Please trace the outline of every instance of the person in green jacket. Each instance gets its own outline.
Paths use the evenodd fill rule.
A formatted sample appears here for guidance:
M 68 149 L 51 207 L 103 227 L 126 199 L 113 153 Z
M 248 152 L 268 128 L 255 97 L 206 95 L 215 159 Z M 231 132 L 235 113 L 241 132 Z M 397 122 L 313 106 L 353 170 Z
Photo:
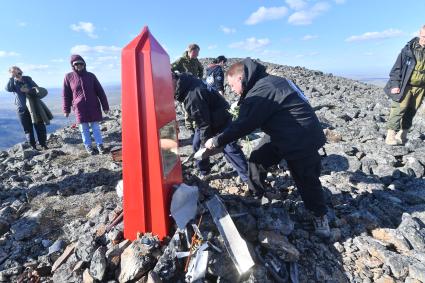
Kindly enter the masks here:
M 199 60 L 196 58 L 199 56 L 200 46 L 194 43 L 188 46 L 187 50 L 183 53 L 182 57 L 181 57 L 172 64 L 172 70 L 173 72 L 177 71 L 180 73 L 188 72 L 197 77 L 201 79 L 202 79 L 203 75 L 203 67 Z
M 413 119 L 422 102 L 425 95 L 425 25 L 419 30 L 419 36 L 414 38 L 407 43 L 400 53 L 390 73 L 390 78 L 384 89 L 385 93 L 392 99 L 391 109 L 387 125 L 388 129 L 385 142 L 389 145 L 401 145 L 406 143 L 408 130 L 411 128 Z
M 181 57 L 172 64 L 171 68 L 172 72 L 185 73 L 190 73 L 202 80 L 203 74 L 203 66 L 197 58 L 199 54 L 200 48 L 198 44 L 192 43 L 188 47 Z M 194 124 L 184 109 L 183 105 L 183 110 L 185 114 L 185 127 L 193 133 L 194 133 Z

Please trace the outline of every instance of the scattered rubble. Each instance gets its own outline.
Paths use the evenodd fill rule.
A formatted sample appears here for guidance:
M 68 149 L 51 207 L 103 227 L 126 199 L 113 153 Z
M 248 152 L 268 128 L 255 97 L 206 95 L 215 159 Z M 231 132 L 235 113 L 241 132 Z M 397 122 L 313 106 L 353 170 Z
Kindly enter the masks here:
M 122 178 L 121 158 L 115 149 L 121 147 L 120 110 L 114 109 L 101 125 L 109 149 L 113 149 L 115 155 L 87 155 L 81 143 L 79 130 L 74 127 L 67 127 L 48 136 L 50 150 L 36 152 L 22 143 L 0 153 L 0 282 L 184 282 L 187 278 L 186 263 L 192 279 L 198 275 L 208 282 L 425 282 L 425 145 L 424 141 L 425 115 L 416 115 L 406 146 L 388 146 L 384 144 L 385 123 L 389 113 L 389 102 L 381 88 L 299 67 L 290 67 L 266 63 L 269 73 L 290 78 L 304 90 L 322 123 L 328 142 L 321 153 L 323 168 L 321 180 L 326 193 L 332 235 L 330 241 L 324 241 L 315 236 L 310 225 L 311 216 L 304 206 L 284 161 L 268 173 L 268 191 L 263 201 L 244 196 L 247 189 L 220 154 L 212 157 L 212 173 L 207 180 L 200 180 L 196 174 L 189 133 L 184 127 L 181 107 L 177 106 L 180 129 L 180 151 L 183 163 L 184 183 L 199 189 L 198 205 L 194 219 L 185 217 L 186 229 L 173 228 L 174 236 L 162 241 L 149 233 L 132 242 L 123 239 L 122 203 L 114 188 L 122 191 L 122 185 L 116 186 Z M 255 265 L 245 272 L 239 272 L 235 260 L 228 251 L 230 241 L 225 237 L 206 204 L 218 196 L 235 230 L 246 243 L 246 248 Z M 245 152 L 252 150 L 261 134 L 256 133 L 240 141 Z M 226 89 L 226 98 L 233 103 L 237 98 Z

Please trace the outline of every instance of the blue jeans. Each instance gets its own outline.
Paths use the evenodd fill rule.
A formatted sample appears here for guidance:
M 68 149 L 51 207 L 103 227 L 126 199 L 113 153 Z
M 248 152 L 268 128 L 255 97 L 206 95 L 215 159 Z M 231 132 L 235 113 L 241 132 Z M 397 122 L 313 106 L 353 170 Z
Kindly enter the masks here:
M 91 137 L 90 128 L 91 128 L 93 135 L 95 141 L 97 145 L 101 145 L 104 143 L 103 142 L 100 129 L 99 124 L 98 122 L 92 122 L 90 123 L 83 123 L 79 124 L 79 127 L 84 145 L 86 148 L 91 146 L 92 142 L 91 141 Z
M 233 167 L 237 172 L 243 182 L 248 182 L 248 166 L 247 161 L 244 154 L 239 146 L 236 141 L 234 141 L 224 146 L 223 153 L 226 159 Z M 198 169 L 202 175 L 208 175 L 210 172 L 210 165 L 209 158 L 201 160 L 197 160 L 196 163 Z M 200 132 L 199 128 L 196 128 L 192 144 L 194 152 L 198 151 L 200 147 L 201 143 L 200 136 Z

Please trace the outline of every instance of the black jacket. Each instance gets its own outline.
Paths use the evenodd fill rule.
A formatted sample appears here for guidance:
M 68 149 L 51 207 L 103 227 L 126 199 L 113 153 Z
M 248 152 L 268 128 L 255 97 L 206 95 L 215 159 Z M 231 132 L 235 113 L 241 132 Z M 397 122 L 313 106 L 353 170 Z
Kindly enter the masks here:
M 209 90 L 205 84 L 199 79 L 188 73 L 183 73 L 178 76 L 175 97 L 179 102 L 183 102 L 185 109 L 189 116 L 200 130 L 202 145 L 208 139 L 224 129 L 226 125 L 230 123 L 231 119 L 231 115 L 228 111 L 229 105 L 225 99 L 215 90 Z
M 318 119 L 301 90 L 291 81 L 287 79 L 267 74 L 264 66 L 253 61 L 249 58 L 245 58 L 243 62 L 245 66 L 245 76 L 242 82 L 244 91 L 241 97 L 240 104 L 239 117 L 228 126 L 225 131 L 216 138 L 217 145 L 221 146 L 242 137 L 256 129 L 259 128 L 265 133 L 270 136 L 271 142 L 285 159 L 292 160 L 302 158 L 314 153 L 324 144 L 326 140 L 322 130 Z
M 17 107 L 19 112 L 20 112 L 24 111 L 27 107 L 26 106 L 26 94 L 22 92 L 21 91 L 20 89 L 25 86 L 29 89 L 39 86 L 32 80 L 32 78 L 28 76 L 22 76 L 22 80 L 20 81 L 15 80 L 14 78 L 10 78 L 7 85 L 6 84 L 5 90 L 9 92 L 13 92 L 16 94 L 15 103 Z
M 419 39 L 417 36 L 407 43 L 398 56 L 396 61 L 390 72 L 390 78 L 385 87 L 384 86 L 384 91 L 393 101 L 400 102 L 404 97 L 405 93 L 405 89 L 409 81 L 416 64 L 416 60 L 412 50 L 414 42 L 418 41 Z M 400 88 L 400 93 L 396 94 L 391 94 L 391 88 Z
M 217 64 L 211 64 L 213 65 L 209 65 L 206 71 L 206 82 L 208 86 L 213 88 L 216 90 L 225 92 L 224 91 L 224 75 L 223 70 L 221 66 Z

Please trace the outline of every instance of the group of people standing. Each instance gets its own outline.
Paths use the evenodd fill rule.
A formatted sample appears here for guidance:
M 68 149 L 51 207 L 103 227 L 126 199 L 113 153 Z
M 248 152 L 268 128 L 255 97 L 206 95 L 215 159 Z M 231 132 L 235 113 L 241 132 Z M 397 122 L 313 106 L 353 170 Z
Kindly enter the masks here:
M 171 65 L 175 97 L 184 107 L 186 127 L 193 132 L 193 150 L 197 151 L 202 147 L 209 149 L 221 149 L 226 159 L 236 170 L 241 180 L 248 185 L 249 193 L 256 197 L 263 196 L 266 190 L 267 169 L 285 159 L 306 208 L 312 212 L 316 234 L 323 237 L 329 237 L 330 231 L 326 214 L 327 210 L 323 190 L 319 179 L 321 171 L 321 158 L 318 151 L 326 142 L 320 123 L 306 97 L 297 85 L 289 79 L 267 74 L 265 66 L 249 58 L 233 64 L 229 67 L 225 77 L 223 67 L 228 60 L 223 56 L 217 57 L 207 69 L 205 79 L 203 67 L 197 58 L 201 48 L 196 44 L 190 44 L 182 57 Z M 407 140 L 407 133 L 425 94 L 425 25 L 419 30 L 419 35 L 408 42 L 399 55 L 391 71 L 389 80 L 384 90 L 393 101 L 388 122 L 388 129 L 385 142 L 389 145 L 403 145 Z M 87 71 L 84 59 L 78 55 L 72 55 L 71 60 L 72 71 L 65 76 L 63 88 L 63 111 L 66 118 L 74 110 L 86 151 L 93 155 L 97 152 L 92 146 L 90 131 L 91 129 L 99 154 L 105 151 L 98 121 L 102 121 L 102 109 L 106 115 L 109 110 L 108 100 L 102 87 L 94 74 Z M 30 145 L 36 149 L 34 126 L 40 147 L 47 149 L 45 125 L 53 118 L 41 100 L 44 91 L 16 65 L 9 69 L 11 77 L 6 87 L 7 91 L 15 93 L 18 115 Z M 236 141 L 257 129 L 263 130 L 264 136 L 259 144 L 251 153 L 248 161 Z M 240 96 L 238 115 L 234 120 L 229 112 L 229 105 L 224 96 L 224 77 L 232 90 Z M 195 163 L 201 176 L 208 176 L 212 167 L 207 157 Z
M 193 140 L 193 150 L 197 151 L 201 146 L 212 150 L 221 148 L 226 160 L 230 162 L 239 175 L 240 179 L 248 185 L 248 195 L 258 198 L 265 194 L 267 170 L 270 166 L 278 164 L 282 159 L 286 159 L 289 169 L 307 209 L 312 210 L 316 235 L 329 238 L 330 233 L 324 196 L 319 178 L 321 170 L 321 159 L 317 149 L 323 146 L 326 140 L 317 117 L 301 90 L 291 80 L 267 74 L 266 67 L 249 58 L 231 65 L 226 75 L 228 84 L 233 92 L 240 95 L 238 116 L 233 121 L 229 111 L 229 104 L 224 97 L 224 73 L 222 68 L 226 61 L 224 56 L 220 56 L 208 67 L 204 81 L 199 72 L 194 75 L 193 71 L 200 71 L 195 66 L 200 64 L 196 57 L 200 47 L 192 43 L 182 58 L 172 64 L 172 74 L 176 100 L 182 103 L 191 124 L 195 124 Z M 259 145 L 251 152 L 248 161 L 236 141 L 258 128 L 265 133 Z M 207 157 L 196 162 L 201 176 L 209 175 L 211 165 Z M 191 46 L 197 46 L 196 56 L 190 57 Z
M 222 148 L 225 157 L 233 166 L 241 178 L 248 186 L 250 195 L 262 197 L 266 190 L 267 169 L 285 159 L 289 170 L 306 208 L 311 211 L 316 234 L 325 238 L 330 236 L 326 204 L 320 180 L 321 166 L 321 158 L 318 151 L 326 142 L 320 123 L 307 99 L 297 85 L 289 79 L 267 74 L 265 66 L 249 58 L 231 65 L 226 73 L 227 83 L 233 92 L 240 95 L 238 116 L 233 121 L 228 112 L 229 106 L 224 97 L 224 77 L 223 67 L 226 62 L 225 56 L 219 56 L 208 68 L 204 79 L 202 66 L 197 57 L 201 48 L 196 44 L 191 44 L 181 58 L 172 64 L 172 74 L 175 91 L 175 99 L 183 104 L 186 114 L 185 125 L 191 130 L 194 124 L 193 149 L 195 151 L 202 147 L 212 150 Z M 383 91 L 393 100 L 387 125 L 388 129 L 385 142 L 389 145 L 401 145 L 407 143 L 407 133 L 412 124 L 413 118 L 421 104 L 425 93 L 425 25 L 419 30 L 419 36 L 410 40 L 402 50 L 391 71 L 389 80 Z M 236 141 L 257 129 L 263 130 L 264 136 L 247 160 Z M 196 162 L 201 176 L 210 174 L 210 161 L 206 158 Z
M 68 117 L 72 109 L 75 113 L 76 119 L 80 129 L 84 146 L 87 152 L 93 155 L 97 153 L 101 154 L 105 153 L 105 149 L 99 124 L 102 119 L 102 108 L 106 115 L 109 110 L 109 104 L 105 93 L 100 83 L 94 74 L 86 70 L 86 61 L 79 55 L 72 55 L 70 60 L 72 72 L 66 74 L 63 85 L 63 112 L 65 117 Z M 41 100 L 47 93 L 46 89 L 40 87 L 28 76 L 24 76 L 22 71 L 18 66 L 13 66 L 8 69 L 11 76 L 6 86 L 6 91 L 15 93 L 15 103 L 17 107 L 18 116 L 24 130 L 27 141 L 33 149 L 38 150 L 37 143 L 35 138 L 34 129 L 37 137 L 38 143 L 44 151 L 48 149 L 47 140 L 46 127 L 54 117 L 45 104 Z M 92 147 L 91 132 L 97 147 Z

